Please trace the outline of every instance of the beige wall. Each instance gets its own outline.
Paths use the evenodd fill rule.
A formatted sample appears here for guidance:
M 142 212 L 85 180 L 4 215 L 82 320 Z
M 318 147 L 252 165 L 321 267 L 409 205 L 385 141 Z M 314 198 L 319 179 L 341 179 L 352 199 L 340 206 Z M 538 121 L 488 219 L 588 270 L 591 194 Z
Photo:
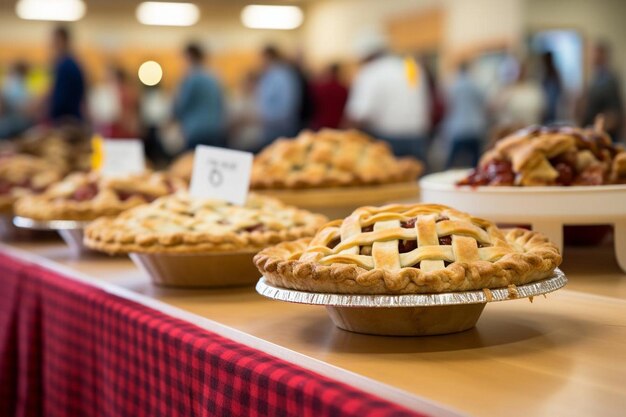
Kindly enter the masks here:
M 196 39 L 211 50 L 214 66 L 226 83 L 231 87 L 252 67 L 256 65 L 257 51 L 262 45 L 269 42 L 275 43 L 290 51 L 294 51 L 298 48 L 300 36 L 298 31 L 271 31 L 246 29 L 241 24 L 239 18 L 242 2 L 227 2 L 209 7 L 204 4 L 201 20 L 195 25 L 187 28 L 146 26 L 138 23 L 134 17 L 134 6 L 116 5 L 111 8 L 97 8 L 88 2 L 90 8 L 85 18 L 70 25 L 76 41 L 76 47 L 82 57 L 92 81 L 99 79 L 107 62 L 118 62 L 134 73 L 142 62 L 148 59 L 154 59 L 160 62 L 165 70 L 163 82 L 166 87 L 172 87 L 179 79 L 182 66 L 179 51 L 186 42 Z M 55 23 L 20 20 L 16 17 L 12 8 L 5 4 L 0 6 L 0 68 L 18 58 L 26 59 L 40 66 L 47 62 L 49 32 Z
M 522 12 L 523 8 L 523 0 L 338 0 L 323 0 L 310 5 L 304 32 L 304 40 L 309 57 L 313 63 L 326 62 L 333 59 L 351 57 L 354 49 L 354 39 L 367 28 L 383 30 L 386 22 L 404 14 L 441 8 L 445 15 L 442 45 L 446 53 L 454 54 L 461 50 L 477 48 L 495 42 L 515 42 L 521 38 L 523 26 Z
M 600 39 L 608 41 L 613 45 L 614 59 L 614 65 L 621 75 L 623 93 L 626 98 L 626 1 L 620 0 L 528 0 L 525 18 L 525 25 L 531 30 L 550 28 L 573 28 L 579 30 L 585 38 L 587 45 L 587 57 L 586 62 L 587 76 L 590 71 L 590 55 L 592 44 Z

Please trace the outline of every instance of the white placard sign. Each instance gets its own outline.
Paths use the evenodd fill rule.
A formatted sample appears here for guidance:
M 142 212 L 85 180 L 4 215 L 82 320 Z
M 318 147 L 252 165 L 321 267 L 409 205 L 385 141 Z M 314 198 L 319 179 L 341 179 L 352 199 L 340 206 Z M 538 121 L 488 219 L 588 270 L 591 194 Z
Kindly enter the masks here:
M 144 143 L 140 140 L 134 139 L 119 139 L 112 140 L 106 139 L 102 141 L 103 162 L 100 170 L 103 175 L 121 175 L 138 174 L 145 171 Z
M 200 145 L 195 148 L 194 164 L 190 187 L 190 194 L 195 197 L 225 200 L 234 204 L 243 205 L 247 200 L 253 157 L 252 153 Z

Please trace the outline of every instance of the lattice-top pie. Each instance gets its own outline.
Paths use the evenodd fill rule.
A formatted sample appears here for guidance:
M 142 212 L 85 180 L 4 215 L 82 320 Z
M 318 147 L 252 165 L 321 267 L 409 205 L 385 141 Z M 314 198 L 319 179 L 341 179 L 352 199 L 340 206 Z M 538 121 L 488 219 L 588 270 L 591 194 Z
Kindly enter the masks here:
M 395 158 L 386 142 L 376 140 L 358 131 L 342 131 L 325 129 L 319 132 L 304 131 L 295 139 L 279 139 L 265 149 L 255 158 L 251 178 L 251 188 L 258 189 L 308 188 L 363 185 L 391 183 L 415 180 L 422 171 L 422 164 L 414 158 Z
M 612 145 L 610 137 L 598 126 L 593 128 L 553 127 L 533 127 L 521 130 L 498 142 L 493 149 L 485 153 L 478 167 L 466 178 L 460 181 L 458 185 L 507 185 L 530 186 L 558 185 L 562 186 L 579 185 L 626 184 L 626 152 Z
M 130 208 L 153 201 L 159 197 L 170 194 L 180 189 L 184 189 L 185 185 L 180 179 L 172 178 L 162 173 L 148 173 L 118 177 L 105 177 L 96 172 L 88 173 L 75 173 L 68 176 L 62 181 L 55 184 L 42 194 L 19 199 L 15 204 L 15 213 L 20 216 L 31 218 L 37 220 L 93 220 L 101 216 L 116 215 Z
M 333 221 L 321 229 L 314 238 L 281 244 L 260 252 L 255 258 L 255 263 L 270 284 L 282 287 L 313 292 L 363 294 L 383 294 L 434 293 L 504 287 L 523 284 L 549 277 L 562 260 L 557 248 L 543 236 L 535 232 L 521 229 L 502 231 L 492 223 L 441 205 L 417 204 L 359 208 L 344 220 Z
M 48 186 L 62 178 L 62 172 L 55 166 L 40 158 L 27 155 L 11 154 L 0 156 L 0 211 L 4 212 L 11 211 L 12 206 L 16 199 L 23 196 L 43 192 Z
M 184 193 L 178 194 L 161 198 L 150 204 L 129 210 L 116 217 L 102 218 L 91 224 L 85 231 L 85 244 L 94 249 L 110 253 L 172 253 L 187 254 L 213 252 L 255 251 L 276 243 L 313 235 L 319 227 L 327 221 L 325 217 L 286 205 L 273 198 L 250 194 L 246 204 L 242 207 L 219 200 L 195 199 Z

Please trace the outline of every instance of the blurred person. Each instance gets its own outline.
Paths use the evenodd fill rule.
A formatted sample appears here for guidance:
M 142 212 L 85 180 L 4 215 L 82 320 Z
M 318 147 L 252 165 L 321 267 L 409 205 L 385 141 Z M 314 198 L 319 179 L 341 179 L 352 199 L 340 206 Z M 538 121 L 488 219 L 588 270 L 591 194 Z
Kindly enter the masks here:
M 263 128 L 262 146 L 267 146 L 278 137 L 294 137 L 300 130 L 302 90 L 302 86 L 298 75 L 291 65 L 287 62 L 275 46 L 269 45 L 262 50 L 262 64 L 263 68 L 259 81 L 256 94 L 257 107 Z
M 543 53 L 541 56 L 542 68 L 542 77 L 541 82 L 546 101 L 546 106 L 543 119 L 543 123 L 553 123 L 557 121 L 559 114 L 559 108 L 562 101 L 563 89 L 561 78 L 555 63 L 553 53 L 548 51 Z
M 339 128 L 343 115 L 348 96 L 348 89 L 341 81 L 339 64 L 335 63 L 328 66 L 317 79 L 313 81 L 311 87 L 312 105 L 312 115 L 310 125 L 312 129 L 317 130 L 324 128 L 331 128 L 335 129 Z
M 352 84 L 346 108 L 348 123 L 390 143 L 395 154 L 400 156 L 409 155 L 425 160 L 426 154 L 426 140 L 429 131 L 430 116 L 428 87 L 420 65 L 414 62 L 408 63 L 403 59 L 388 52 L 385 38 L 378 33 L 371 32 L 360 38 L 355 46 L 361 62 L 361 66 Z M 411 80 L 408 68 L 409 64 L 414 64 L 415 80 Z
M 141 92 L 140 98 L 139 113 L 142 130 L 142 137 L 144 141 L 146 153 L 149 159 L 157 166 L 163 166 L 175 155 L 181 152 L 185 147 L 183 135 L 178 128 L 168 129 L 169 126 L 179 126 L 174 123 L 168 124 L 170 120 L 172 104 L 171 99 L 158 84 L 153 86 L 146 86 Z
M 263 132 L 256 106 L 255 95 L 259 77 L 257 73 L 253 72 L 249 72 L 242 80 L 240 87 L 233 97 L 229 101 L 229 147 L 242 150 L 251 151 L 258 149 L 261 144 L 262 136 Z
M 82 110 L 83 101 L 85 97 L 85 83 L 82 69 L 73 55 L 71 45 L 71 36 L 69 30 L 65 27 L 59 26 L 54 29 L 52 36 L 52 46 L 54 55 L 53 74 L 53 80 L 49 98 L 49 115 L 50 120 L 56 123 L 66 120 L 82 120 L 83 117 Z
M 33 98 L 27 86 L 26 78 L 29 71 L 29 67 L 25 62 L 19 61 L 12 65 L 2 85 L 0 92 L 0 138 L 11 138 L 21 134 L 34 124 L 33 109 Z
M 186 149 L 193 149 L 200 144 L 223 147 L 225 146 L 225 112 L 222 88 L 216 76 L 206 71 L 204 67 L 205 53 L 198 44 L 192 43 L 185 48 L 184 53 L 187 65 L 186 73 L 179 87 L 178 93 L 174 101 L 174 117 L 179 122 L 185 141 Z
M 131 81 L 126 71 L 120 67 L 113 68 L 113 77 L 120 105 L 121 113 L 114 122 L 112 127 L 111 138 L 137 138 L 139 135 L 139 99 L 138 92 L 135 85 Z
M 110 138 L 112 135 L 113 125 L 122 113 L 120 96 L 115 80 L 114 67 L 108 67 L 104 74 L 104 78 L 90 89 L 87 97 L 89 117 L 95 131 L 104 137 Z
M 297 77 L 299 88 L 299 94 L 300 100 L 298 105 L 299 107 L 299 122 L 298 131 L 308 127 L 310 125 L 310 121 L 313 114 L 313 100 L 311 88 L 310 78 L 303 63 L 303 56 L 301 52 L 298 52 L 295 58 L 291 61 L 291 65 Z
M 479 160 L 482 143 L 486 134 L 487 124 L 486 105 L 484 96 L 478 85 L 472 78 L 469 72 L 469 65 L 466 61 L 459 65 L 458 72 L 449 92 L 448 99 L 448 112 L 443 123 L 443 135 L 450 143 L 450 149 L 446 164 L 446 169 L 453 167 L 458 158 L 464 154 L 471 156 L 471 166 L 476 166 Z
M 546 108 L 546 100 L 543 89 L 539 83 L 528 76 L 528 66 L 524 63 L 518 65 L 516 80 L 511 84 L 504 87 L 501 91 L 496 93 L 493 104 L 493 108 L 496 119 L 497 126 L 523 125 L 522 126 L 536 125 L 542 123 L 544 112 Z
M 441 90 L 439 84 L 438 76 L 433 66 L 432 62 L 428 61 L 424 56 L 420 60 L 424 73 L 428 88 L 429 96 L 430 120 L 430 135 L 432 139 L 437 133 L 438 129 L 443 121 L 446 110 L 445 101 Z
M 618 77 L 611 67 L 611 52 L 610 47 L 607 43 L 601 42 L 595 46 L 593 58 L 594 72 L 586 93 L 583 121 L 584 126 L 593 124 L 597 115 L 602 114 L 604 117 L 605 129 L 611 137 L 613 141 L 618 141 L 621 137 L 621 132 L 624 122 L 624 110 L 623 101 L 621 95 L 621 86 Z

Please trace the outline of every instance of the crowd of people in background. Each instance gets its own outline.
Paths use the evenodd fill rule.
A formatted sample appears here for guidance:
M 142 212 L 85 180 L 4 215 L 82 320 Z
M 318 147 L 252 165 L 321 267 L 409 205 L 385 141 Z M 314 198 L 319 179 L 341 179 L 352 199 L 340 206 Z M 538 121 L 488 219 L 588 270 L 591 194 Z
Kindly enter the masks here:
M 64 27 L 57 27 L 52 34 L 52 79 L 49 91 L 42 99 L 34 98 L 27 88 L 28 63 L 16 62 L 7 73 L 0 89 L 0 138 L 13 138 L 38 123 L 58 124 L 70 121 L 88 123 L 94 131 L 107 138 L 143 138 L 150 157 L 166 159 L 200 144 L 241 149 L 257 152 L 279 137 L 294 137 L 301 129 L 358 128 L 388 142 L 396 154 L 415 156 L 428 162 L 433 149 L 441 150 L 443 167 L 475 165 L 488 142 L 516 128 L 529 125 L 569 122 L 591 124 L 598 114 L 604 114 L 606 130 L 616 142 L 623 139 L 624 110 L 619 79 L 611 65 L 610 45 L 598 43 L 593 52 L 593 72 L 575 111 L 567 111 L 565 104 L 567 94 L 552 51 L 546 51 L 533 60 L 517 60 L 508 81 L 495 91 L 487 92 L 473 76 L 471 60 L 459 62 L 450 81 L 441 86 L 433 69 L 412 57 L 399 56 L 390 52 L 383 36 L 375 35 L 364 37 L 354 46 L 360 65 L 349 86 L 338 62 L 331 64 L 314 76 L 304 66 L 301 59 L 290 58 L 274 45 L 265 46 L 260 53 L 262 66 L 244 77 L 236 91 L 228 93 L 211 67 L 209 55 L 200 44 L 192 43 L 184 47 L 185 72 L 172 96 L 158 86 L 143 87 L 121 67 L 113 65 L 108 68 L 103 81 L 91 88 L 72 47 L 71 33 Z

